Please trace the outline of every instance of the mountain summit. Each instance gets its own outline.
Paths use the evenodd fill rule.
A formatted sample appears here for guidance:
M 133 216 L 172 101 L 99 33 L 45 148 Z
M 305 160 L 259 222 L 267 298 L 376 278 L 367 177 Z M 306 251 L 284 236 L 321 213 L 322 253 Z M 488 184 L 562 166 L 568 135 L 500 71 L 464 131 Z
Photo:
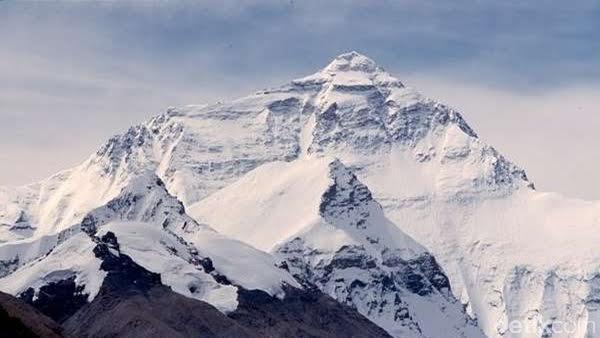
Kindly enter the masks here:
M 600 337 L 586 324 L 600 322 L 598 310 L 600 255 L 592 249 L 600 245 L 600 203 L 568 199 L 559 195 L 536 191 L 523 170 L 485 142 L 456 110 L 427 98 L 403 84 L 364 55 L 352 52 L 337 56 L 327 67 L 311 75 L 229 102 L 171 109 L 112 138 L 80 165 L 23 188 L 0 188 L 0 289 L 39 304 L 40 291 L 56 290 L 57 283 L 76 293 L 73 303 L 79 306 L 93 302 L 111 270 L 102 270 L 103 260 L 93 252 L 99 245 L 108 258 L 127 256 L 140 268 L 159 275 L 162 285 L 190 299 L 207 302 L 230 317 L 251 322 L 258 319 L 247 315 L 260 313 L 264 324 L 290 317 L 286 310 L 310 300 L 308 317 L 294 317 L 292 328 L 323 331 L 324 327 L 304 327 L 307 318 L 319 318 L 324 306 L 338 314 L 330 323 L 347 323 L 356 318 L 367 336 L 379 334 L 367 323 L 376 324 L 395 337 L 508 337 Z M 578 331 L 568 335 L 556 329 L 565 324 L 578 326 Z M 518 334 L 512 331 L 516 324 L 524 329 Z
M 332 82 L 338 85 L 349 85 L 362 83 L 365 85 L 371 84 L 372 85 L 403 87 L 402 83 L 384 70 L 383 67 L 378 66 L 373 60 L 359 53 L 353 51 L 348 53 L 342 54 L 333 59 L 328 65 L 318 72 L 305 78 L 292 81 L 297 84 L 303 84 L 323 82 Z
M 337 72 L 356 71 L 368 73 L 372 73 L 376 71 L 383 71 L 383 69 L 377 65 L 374 61 L 366 56 L 359 53 L 355 51 L 350 51 L 352 52 L 345 53 L 338 56 L 327 66 L 324 68 L 323 72 L 333 73 Z

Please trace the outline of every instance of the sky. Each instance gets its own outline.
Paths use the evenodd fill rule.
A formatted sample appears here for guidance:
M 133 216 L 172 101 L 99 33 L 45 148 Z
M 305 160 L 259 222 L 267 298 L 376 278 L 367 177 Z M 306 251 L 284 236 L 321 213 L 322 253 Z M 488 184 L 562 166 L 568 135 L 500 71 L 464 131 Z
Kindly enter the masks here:
M 0 0 L 0 185 L 19 185 L 35 181 L 83 161 L 110 136 L 173 106 L 207 103 L 235 98 L 315 72 L 339 54 L 353 50 L 365 54 L 408 85 L 459 110 L 482 139 L 524 168 L 539 190 L 559 192 L 578 199 L 600 199 L 600 132 L 600 2 L 596 0 L 553 1 L 547 0 L 494 1 L 476 0 L 435 1 L 426 0 L 372 1 L 189 1 L 13 2 Z

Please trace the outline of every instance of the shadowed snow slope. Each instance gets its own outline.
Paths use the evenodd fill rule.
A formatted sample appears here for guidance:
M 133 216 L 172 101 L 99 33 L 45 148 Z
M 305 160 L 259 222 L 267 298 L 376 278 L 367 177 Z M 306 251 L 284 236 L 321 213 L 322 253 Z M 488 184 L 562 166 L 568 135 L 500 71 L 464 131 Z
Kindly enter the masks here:
M 536 192 L 523 170 L 512 163 L 479 138 L 459 113 L 408 88 L 365 56 L 352 52 L 339 56 L 318 73 L 231 102 L 172 109 L 111 139 L 81 165 L 29 186 L 0 189 L 0 242 L 20 247 L 3 251 L 0 272 L 13 271 L 23 263 L 6 256 L 6 251 L 17 252 L 28 261 L 34 254 L 19 245 L 20 241 L 36 241 L 41 251 L 57 242 L 90 212 L 116 198 L 130 179 L 149 170 L 161 178 L 168 190 L 187 206 L 215 202 L 214 193 L 229 187 L 247 173 L 251 177 L 263 170 L 280 171 L 255 186 L 279 190 L 293 191 L 317 198 L 330 181 L 325 175 L 313 175 L 317 164 L 291 165 L 288 169 L 283 162 L 301 161 L 305 158 L 336 157 L 353 172 L 381 206 L 386 217 L 432 253 L 449 278 L 452 291 L 489 337 L 600 337 L 600 330 L 588 330 L 587 322 L 600 320 L 598 301 L 600 297 L 600 253 L 594 249 L 600 245 L 600 203 L 573 200 L 554 194 Z M 258 210 L 247 210 L 249 217 L 269 216 L 271 229 L 258 236 L 246 227 L 234 227 L 229 223 L 213 224 L 222 230 L 237 229 L 241 233 L 233 235 L 264 249 L 274 251 L 301 230 L 307 233 L 301 238 L 314 240 L 317 232 L 330 228 L 319 226 L 320 212 L 312 209 L 320 200 L 301 201 L 290 197 L 288 211 L 298 222 L 288 222 L 278 199 L 258 201 Z M 559 328 L 565 325 L 579 328 L 571 334 Z M 512 322 L 523 328 L 520 332 L 508 331 Z M 345 232 L 338 243 L 355 239 Z M 224 220 L 237 217 L 237 211 L 231 210 L 232 215 L 223 215 Z M 260 231 L 266 224 L 250 225 Z M 253 190 L 239 193 L 253 195 Z M 293 183 L 287 176 L 297 177 Z

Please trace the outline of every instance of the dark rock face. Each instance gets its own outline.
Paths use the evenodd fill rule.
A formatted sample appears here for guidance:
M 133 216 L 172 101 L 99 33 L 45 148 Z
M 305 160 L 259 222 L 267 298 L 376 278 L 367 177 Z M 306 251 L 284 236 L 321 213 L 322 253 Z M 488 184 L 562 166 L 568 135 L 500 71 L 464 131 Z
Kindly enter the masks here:
M 13 272 L 18 268 L 20 263 L 19 258 L 18 256 L 15 257 L 9 260 L 0 260 L 0 277 L 4 277 Z
M 390 337 L 387 332 L 369 321 L 355 310 L 339 303 L 332 298 L 315 289 L 303 290 L 288 288 L 284 299 L 273 298 L 264 292 L 256 290 L 251 291 L 245 290 L 239 290 L 239 308 L 228 316 L 233 319 L 241 325 L 256 332 L 262 337 L 358 337 L 364 338 L 373 337 Z
M 84 287 L 76 285 L 74 277 L 46 284 L 39 289 L 37 298 L 34 299 L 34 291 L 31 287 L 18 296 L 19 298 L 32 305 L 37 309 L 49 317 L 60 323 L 76 312 L 80 308 L 87 303 L 88 294 L 83 293 Z
M 374 258 L 369 256 L 363 247 L 355 246 L 342 246 L 336 254 L 331 261 L 331 263 L 324 268 L 327 273 L 331 273 L 335 269 L 340 269 L 357 268 L 362 270 L 366 270 L 376 268 L 376 262 Z
M 370 215 L 369 207 L 376 204 L 371 193 L 367 187 L 359 181 L 355 174 L 340 162 L 336 160 L 330 164 L 330 176 L 334 183 L 328 188 L 322 196 L 319 208 L 319 212 L 322 217 L 329 222 L 335 224 L 338 218 L 343 217 L 348 222 L 347 226 L 353 228 L 362 229 L 366 229 L 366 221 Z
M 19 299 L 4 293 L 0 292 L 0 337 L 21 338 L 39 337 L 44 338 L 58 338 L 63 337 L 61 333 L 62 329 L 56 322 L 40 313 L 39 311 Z
M 149 290 L 155 286 L 161 285 L 160 275 L 151 272 L 143 268 L 137 264 L 128 256 L 121 254 L 119 250 L 119 245 L 116 237 L 112 232 L 108 232 L 99 239 L 99 243 L 94 249 L 94 253 L 98 258 L 102 259 L 101 269 L 108 272 L 103 282 L 102 288 L 107 291 L 125 294 L 132 290 L 136 292 L 144 292 Z
M 424 254 L 416 258 L 408 261 L 408 264 L 414 269 L 418 269 L 431 285 L 440 292 L 447 295 L 451 295 L 451 290 L 450 283 L 447 277 L 444 273 L 440 266 L 432 255 L 428 254 Z

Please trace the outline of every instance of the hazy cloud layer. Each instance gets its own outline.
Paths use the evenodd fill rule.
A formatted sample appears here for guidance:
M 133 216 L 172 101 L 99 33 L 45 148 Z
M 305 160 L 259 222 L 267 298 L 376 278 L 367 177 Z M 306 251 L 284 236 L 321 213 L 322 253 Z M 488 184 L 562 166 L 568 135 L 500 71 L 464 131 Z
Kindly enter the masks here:
M 235 97 L 315 71 L 341 52 L 355 49 L 366 54 L 405 81 L 463 111 L 480 135 L 528 170 L 539 188 L 587 198 L 600 198 L 600 178 L 594 173 L 600 164 L 596 148 L 599 144 L 600 34 L 600 3 L 596 1 L 434 1 L 406 1 L 256 1 L 214 3 L 139 1 L 127 3 L 89 2 L 52 2 L 0 3 L 0 184 L 20 184 L 38 179 L 83 160 L 107 137 L 170 106 L 206 102 Z

